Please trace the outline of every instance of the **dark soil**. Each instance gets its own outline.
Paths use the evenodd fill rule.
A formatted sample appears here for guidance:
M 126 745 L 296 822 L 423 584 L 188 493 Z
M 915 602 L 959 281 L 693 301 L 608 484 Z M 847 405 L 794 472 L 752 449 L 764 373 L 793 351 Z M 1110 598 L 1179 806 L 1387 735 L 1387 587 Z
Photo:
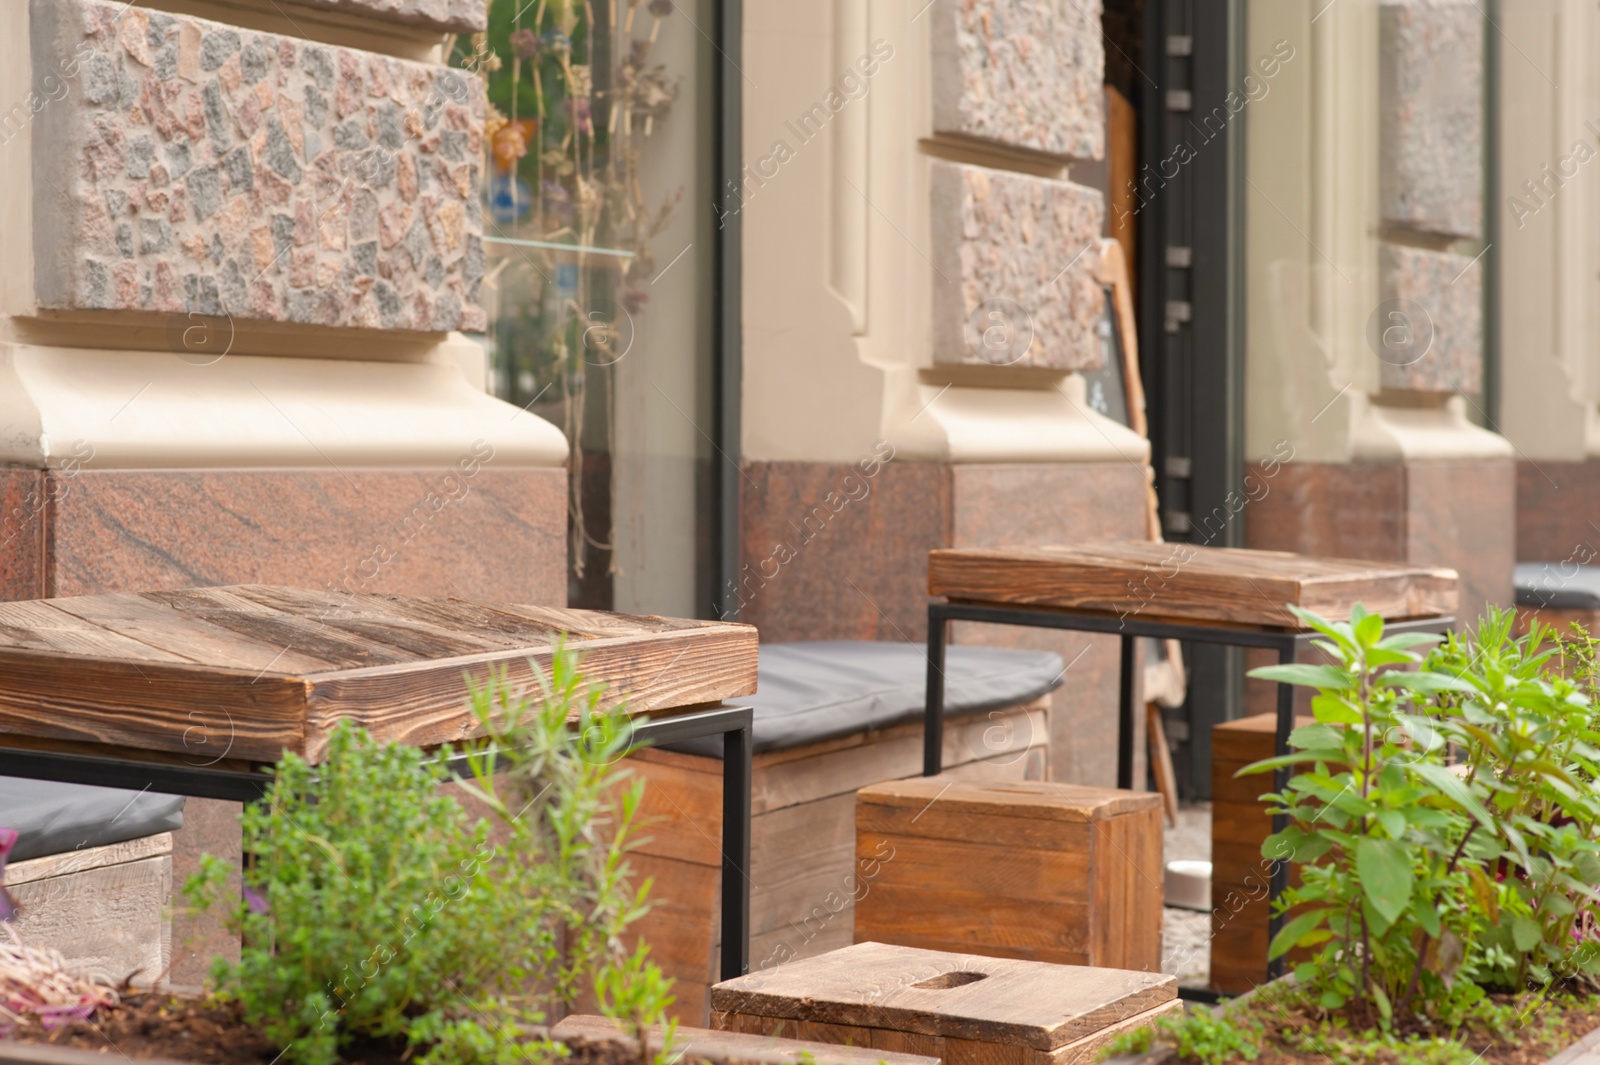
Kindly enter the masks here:
M 98 1012 L 92 1020 L 46 1031 L 32 1017 L 17 1025 L 10 1037 L 17 1042 L 55 1045 L 121 1055 L 133 1060 L 163 1058 L 196 1065 L 267 1065 L 280 1059 L 283 1049 L 243 1023 L 237 1008 L 207 1001 L 156 994 L 127 995 L 118 1008 Z M 567 1065 L 638 1065 L 638 1053 L 614 1042 L 571 1042 Z M 343 1060 L 349 1065 L 401 1065 L 404 1045 L 366 1045 L 349 1047 Z
M 1600 1027 L 1600 1002 L 1585 1003 L 1568 1009 L 1555 1005 L 1540 1013 L 1519 1030 L 1492 1029 L 1469 1024 L 1464 1031 L 1456 1033 L 1455 1040 L 1477 1055 L 1484 1065 L 1543 1065 L 1557 1053 Z M 1253 1065 L 1328 1065 L 1329 1058 L 1322 1053 L 1288 1050 L 1273 1037 L 1295 1030 L 1305 1031 L 1317 1028 L 1317 1020 L 1291 1008 L 1275 1011 L 1268 1029 L 1269 1040 Z M 1390 1050 L 1374 1050 L 1371 1057 L 1363 1060 L 1373 1065 L 1406 1065 L 1418 1059 Z M 1450 1038 L 1450 1032 L 1439 1032 L 1440 1038 Z

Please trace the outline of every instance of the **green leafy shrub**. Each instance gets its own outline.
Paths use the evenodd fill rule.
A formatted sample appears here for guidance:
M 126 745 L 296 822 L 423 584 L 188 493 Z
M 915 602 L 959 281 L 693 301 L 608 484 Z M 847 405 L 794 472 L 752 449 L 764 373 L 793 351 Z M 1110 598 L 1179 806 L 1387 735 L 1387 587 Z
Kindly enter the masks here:
M 499 677 L 473 692 L 473 708 L 489 737 L 469 751 L 473 780 L 462 785 L 488 813 L 472 818 L 446 785 L 446 769 L 413 747 L 381 745 L 344 722 L 333 731 L 325 761 L 313 768 L 290 754 L 280 763 L 268 797 L 244 812 L 245 893 L 227 915 L 245 944 L 238 964 L 218 960 L 213 976 L 220 995 L 238 1001 L 247 1021 L 286 1046 L 286 1063 L 332 1065 L 344 1046 L 369 1040 L 409 1043 L 421 1065 L 538 1061 L 557 1052 L 536 1030 L 555 1001 L 569 1002 L 591 985 L 599 990 L 602 1009 L 641 1027 L 658 1021 L 670 1001 L 668 984 L 642 951 L 624 952 L 620 934 L 644 912 L 648 885 L 632 886 L 624 856 L 644 785 L 616 765 L 629 745 L 626 715 L 599 710 L 600 693 L 585 686 L 570 655 L 558 654 L 540 701 L 521 698 Z M 199 907 L 215 906 L 228 869 L 210 858 L 184 890 Z M 576 738 L 569 721 L 588 725 Z
M 1418 635 L 1383 636 L 1383 620 L 1357 607 L 1348 622 L 1332 623 L 1300 611 L 1332 664 L 1276 666 L 1252 671 L 1254 677 L 1317 688 L 1312 707 L 1316 722 L 1294 730 L 1290 755 L 1258 763 L 1243 772 L 1298 767 L 1284 790 L 1263 797 L 1292 822 L 1266 841 L 1264 858 L 1301 862 L 1302 885 L 1287 892 L 1283 906 L 1297 908 L 1269 948 L 1274 958 L 1299 945 L 1315 952 L 1294 971 L 1317 1006 L 1386 1028 L 1426 1021 L 1453 1023 L 1476 1006 L 1489 988 L 1516 990 L 1589 977 L 1600 969 L 1592 935 L 1600 873 L 1600 844 L 1595 843 L 1600 797 L 1590 785 L 1600 770 L 1600 743 L 1588 694 L 1551 667 L 1548 629 L 1514 638 L 1511 612 L 1491 612 L 1469 642 L 1451 636 L 1424 658 L 1412 649 L 1436 639 Z

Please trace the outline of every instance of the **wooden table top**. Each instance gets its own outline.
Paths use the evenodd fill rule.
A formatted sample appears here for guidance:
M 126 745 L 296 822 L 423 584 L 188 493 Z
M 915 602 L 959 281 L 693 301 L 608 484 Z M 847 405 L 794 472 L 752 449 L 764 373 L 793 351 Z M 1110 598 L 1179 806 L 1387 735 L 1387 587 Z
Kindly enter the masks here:
M 532 664 L 548 670 L 558 640 L 580 653 L 580 670 L 588 681 L 605 686 L 611 704 L 625 699 L 630 712 L 660 712 L 749 695 L 757 688 L 757 633 L 747 625 L 419 597 L 340 593 L 299 588 L 248 585 L 0 603 L 0 742 L 92 746 L 251 762 L 274 762 L 285 748 L 317 762 L 336 721 L 350 718 L 380 739 L 429 746 L 467 738 L 477 726 L 468 704 L 467 675 L 480 681 L 495 667 L 537 691 Z
M 1291 604 L 1333 620 L 1345 620 L 1356 603 L 1391 620 L 1451 615 L 1457 608 L 1459 579 L 1453 569 L 1411 564 L 1313 557 L 1281 552 L 1140 541 L 1116 543 L 1012 548 L 934 550 L 929 557 L 929 595 L 962 602 L 1070 608 L 1152 620 L 1165 619 L 1287 629 L 1306 628 L 1284 605 Z

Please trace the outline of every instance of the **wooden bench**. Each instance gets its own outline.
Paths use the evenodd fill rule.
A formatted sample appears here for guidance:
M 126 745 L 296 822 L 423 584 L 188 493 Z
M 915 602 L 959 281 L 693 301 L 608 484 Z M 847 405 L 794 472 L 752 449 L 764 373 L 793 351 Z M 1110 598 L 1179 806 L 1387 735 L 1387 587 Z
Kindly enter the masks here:
M 754 971 L 852 944 L 857 899 L 872 889 L 873 866 L 856 860 L 855 791 L 866 785 L 913 776 L 922 769 L 923 656 L 920 645 L 829 643 L 762 646 L 758 693 L 747 700 L 755 708 L 752 810 L 750 967 Z M 688 1023 L 706 1022 L 709 988 L 717 979 L 721 767 L 709 743 L 682 750 L 646 750 L 631 761 L 646 781 L 644 843 L 629 859 L 637 874 L 655 877 L 654 910 L 636 926 L 658 964 L 677 981 L 675 1014 Z M 958 777 L 988 780 L 1040 780 L 1048 774 L 1048 692 L 1060 682 L 1061 660 L 1054 654 L 986 648 L 955 648 L 948 668 L 955 699 L 944 744 L 944 765 Z

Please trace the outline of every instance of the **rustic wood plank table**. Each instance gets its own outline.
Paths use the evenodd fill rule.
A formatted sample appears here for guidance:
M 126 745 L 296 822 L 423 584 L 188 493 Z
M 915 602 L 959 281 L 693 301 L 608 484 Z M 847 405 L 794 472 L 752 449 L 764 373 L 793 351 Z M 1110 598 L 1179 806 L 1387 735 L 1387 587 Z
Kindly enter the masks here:
M 931 551 L 929 558 L 929 596 L 947 599 L 929 605 L 925 775 L 938 775 L 942 745 L 944 661 L 948 622 L 964 621 L 1116 634 L 1120 636 L 1118 788 L 1132 788 L 1135 727 L 1135 651 L 1138 636 L 1277 650 L 1280 663 L 1292 663 L 1318 636 L 1285 607 L 1288 603 L 1338 622 L 1358 603 L 1385 618 L 1387 633 L 1411 631 L 1442 633 L 1453 627 L 1459 583 L 1455 570 L 1420 565 L 1309 557 L 1290 553 L 1142 541 L 1103 544 Z M 1294 689 L 1279 685 L 1275 750 L 1283 755 L 1293 723 Z M 1273 900 L 1287 887 L 1288 869 L 1281 866 L 1272 879 Z M 1287 777 L 1280 769 L 1275 783 L 1281 790 Z M 1270 931 L 1275 935 L 1279 922 L 1275 914 Z
M 640 718 L 633 735 L 640 742 L 663 743 L 721 734 L 724 742 L 722 970 L 725 978 L 747 971 L 750 825 L 751 708 L 721 704 L 757 689 L 757 634 L 753 626 L 552 608 L 250 585 L 0 603 L 0 774 L 243 801 L 258 800 L 271 782 L 265 771 L 289 750 L 316 764 L 325 755 L 329 733 L 340 719 L 350 719 L 379 739 L 430 748 L 472 737 L 478 726 L 468 703 L 469 687 L 502 670 L 514 685 L 535 684 L 561 644 L 580 654 L 584 677 Z

